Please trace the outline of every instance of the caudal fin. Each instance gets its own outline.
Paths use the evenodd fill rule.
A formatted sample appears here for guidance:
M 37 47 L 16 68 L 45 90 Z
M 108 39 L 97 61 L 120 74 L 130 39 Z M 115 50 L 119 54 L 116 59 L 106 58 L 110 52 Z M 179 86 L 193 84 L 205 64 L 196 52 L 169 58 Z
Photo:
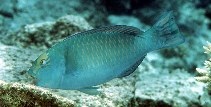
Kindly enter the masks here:
M 158 49 L 162 48 L 173 47 L 183 43 L 185 40 L 185 39 L 181 34 L 178 28 L 178 27 L 175 22 L 174 17 L 172 12 L 169 12 L 161 16 L 160 20 L 154 24 L 152 28 L 149 31 L 152 38 L 155 43 L 155 48 Z

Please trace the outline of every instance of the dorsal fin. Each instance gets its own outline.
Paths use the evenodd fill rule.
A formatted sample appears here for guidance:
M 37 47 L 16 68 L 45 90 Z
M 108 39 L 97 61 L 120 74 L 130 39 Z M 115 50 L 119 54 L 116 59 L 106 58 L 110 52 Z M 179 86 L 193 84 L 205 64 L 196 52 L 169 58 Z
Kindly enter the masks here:
M 141 56 L 140 60 L 139 60 L 128 69 L 123 72 L 123 73 L 118 76 L 118 78 L 126 77 L 127 76 L 134 72 L 141 63 L 145 57 L 146 55 L 142 57 Z
M 86 31 L 81 32 L 74 34 L 73 35 L 66 38 L 66 39 L 76 36 L 84 35 L 88 35 L 98 33 L 104 33 L 102 32 L 107 33 L 116 33 L 125 34 L 133 36 L 141 36 L 144 32 L 139 29 L 135 27 L 123 25 L 116 25 L 112 26 L 107 26 L 93 29 Z
M 124 34 L 131 35 L 135 36 L 140 34 L 144 32 L 139 29 L 135 27 L 123 25 L 115 25 L 113 26 L 108 26 L 102 27 L 95 29 L 94 29 L 91 30 L 83 33 L 94 33 L 98 32 L 113 33 L 120 33 Z

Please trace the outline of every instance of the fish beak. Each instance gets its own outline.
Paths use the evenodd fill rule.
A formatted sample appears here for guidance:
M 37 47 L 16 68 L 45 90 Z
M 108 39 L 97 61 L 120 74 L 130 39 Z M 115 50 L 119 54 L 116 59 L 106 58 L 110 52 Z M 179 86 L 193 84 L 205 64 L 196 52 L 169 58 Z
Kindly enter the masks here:
M 34 70 L 35 69 L 31 68 L 28 70 L 28 74 L 32 77 L 35 78 L 36 76 L 35 72 L 34 74 Z

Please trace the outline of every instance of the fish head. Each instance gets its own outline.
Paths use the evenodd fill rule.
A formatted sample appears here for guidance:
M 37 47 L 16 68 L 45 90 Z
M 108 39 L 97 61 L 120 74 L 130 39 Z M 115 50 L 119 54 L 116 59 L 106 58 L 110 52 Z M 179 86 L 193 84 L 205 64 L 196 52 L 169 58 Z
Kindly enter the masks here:
M 46 52 L 42 54 L 41 54 L 33 63 L 31 67 L 28 71 L 28 74 L 34 78 L 34 83 L 35 85 L 47 88 L 57 88 L 56 82 L 58 82 L 58 75 L 54 73 L 56 72 L 54 71 L 56 71 L 55 66 L 52 65 L 52 61 L 50 57 L 50 54 L 52 53 Z
M 43 67 L 47 66 L 48 63 L 49 65 L 50 60 L 47 53 L 46 52 L 42 54 L 33 62 L 33 63 L 31 67 L 28 72 L 31 76 L 36 77 L 34 76 L 38 75 L 39 71 L 38 73 L 39 69 L 41 69 Z

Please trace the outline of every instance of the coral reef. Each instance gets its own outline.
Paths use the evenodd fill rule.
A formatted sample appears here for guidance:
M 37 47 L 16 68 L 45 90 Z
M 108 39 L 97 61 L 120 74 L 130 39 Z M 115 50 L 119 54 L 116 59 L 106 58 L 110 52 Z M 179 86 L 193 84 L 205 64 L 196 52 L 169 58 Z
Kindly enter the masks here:
M 197 72 L 201 75 L 197 77 L 194 77 L 199 81 L 206 83 L 208 83 L 208 85 L 207 89 L 211 92 L 211 58 L 209 59 L 204 62 L 205 67 L 203 69 L 201 68 L 196 68 Z M 205 51 L 206 54 L 211 55 L 211 43 L 208 42 L 207 46 L 205 46 L 203 47 Z
M 211 106 L 211 98 L 207 91 L 211 92 L 211 59 L 205 60 L 205 68 L 202 68 L 203 61 L 208 57 L 202 53 L 202 47 L 207 40 L 211 40 L 211 35 L 210 7 L 209 0 L 195 0 L 191 2 L 183 0 L 154 0 L 156 1 L 120 0 L 115 1 L 109 0 L 95 0 L 91 1 L 77 0 L 61 0 L 57 1 L 47 0 L 35 0 L 31 1 L 21 0 L 5 0 L 0 3 L 0 106 L 106 106 L 110 107 L 129 106 L 144 106 L 161 107 L 159 106 L 176 107 L 201 106 L 207 107 Z M 96 27 L 114 24 L 128 25 L 137 27 L 145 31 L 151 27 L 154 23 L 154 19 L 159 15 L 159 10 L 164 11 L 169 10 L 173 10 L 175 14 L 175 19 L 179 26 L 180 30 L 187 39 L 186 43 L 178 47 L 155 52 L 149 53 L 137 70 L 131 76 L 115 79 L 99 86 L 102 88 L 102 94 L 94 96 L 89 95 L 73 90 L 57 90 L 47 89 L 30 85 L 31 81 L 26 72 L 31 65 L 31 62 L 34 60 L 45 50 L 69 35 L 82 31 L 88 30 Z M 197 80 L 205 82 L 206 83 L 199 82 L 193 79 L 196 67 L 200 75 Z M 204 47 L 207 54 L 211 54 L 211 45 Z M 208 83 L 207 87 L 209 90 L 205 90 L 206 84 Z

